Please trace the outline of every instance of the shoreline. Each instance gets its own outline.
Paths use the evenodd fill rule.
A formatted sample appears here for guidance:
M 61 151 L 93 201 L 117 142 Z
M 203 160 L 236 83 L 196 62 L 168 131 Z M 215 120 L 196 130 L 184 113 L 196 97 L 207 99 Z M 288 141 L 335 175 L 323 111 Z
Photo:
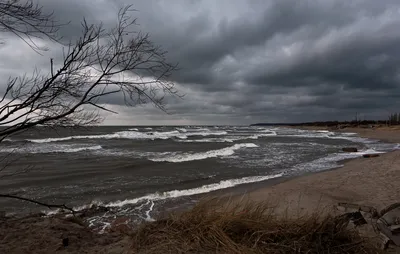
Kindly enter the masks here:
M 229 202 L 237 202 L 239 196 L 241 201 L 244 197 L 250 201 L 251 201 L 255 192 L 267 189 L 277 185 L 285 184 L 286 182 L 295 181 L 300 178 L 309 177 L 315 175 L 338 170 L 346 166 L 350 162 L 361 159 L 367 160 L 361 156 L 358 157 L 342 159 L 336 162 L 337 166 L 322 170 L 321 171 L 307 172 L 296 175 L 286 175 L 259 182 L 249 183 L 215 191 L 210 193 L 200 194 L 200 200 L 209 198 L 213 199 L 215 198 L 225 200 L 229 200 Z M 336 129 L 332 127 L 314 126 L 282 126 L 280 127 L 305 130 L 320 131 L 329 131 L 341 133 L 357 133 L 358 137 L 374 140 L 390 144 L 395 144 L 400 142 L 400 128 L 391 130 L 386 128 L 383 134 L 380 129 L 378 131 L 362 128 L 350 128 Z M 396 131 L 397 136 L 393 136 L 390 131 Z M 396 151 L 389 151 L 378 155 L 388 154 Z M 384 135 L 390 135 L 390 137 L 383 137 L 382 139 L 378 138 Z M 255 201 L 261 201 L 258 197 Z
M 389 143 L 400 143 L 400 126 L 380 126 L 368 128 L 358 127 L 348 127 L 339 129 L 337 128 L 325 126 L 295 126 L 297 127 L 289 126 L 282 126 L 288 128 L 300 129 L 305 130 L 324 130 L 343 133 L 344 132 L 351 132 L 356 133 L 362 138 L 367 138 L 374 139 Z
M 311 213 L 318 209 L 321 209 L 328 213 L 336 213 L 333 206 L 340 202 L 353 203 L 370 206 L 380 209 L 400 200 L 400 188 L 399 183 L 395 181 L 400 178 L 400 150 L 395 150 L 381 155 L 375 158 L 360 158 L 348 159 L 337 162 L 344 165 L 319 172 L 308 173 L 290 178 L 278 183 L 262 187 L 241 195 L 232 198 L 237 203 L 245 200 L 259 202 L 267 202 L 276 207 L 276 212 L 292 216 L 297 216 Z M 361 137 L 379 140 L 388 143 L 396 143 L 400 142 L 400 130 L 396 128 L 376 128 L 372 129 L 354 128 L 347 128 L 339 130 L 335 130 L 330 128 L 312 127 L 307 127 L 303 129 L 314 130 L 326 130 L 340 132 L 352 132 L 356 133 Z

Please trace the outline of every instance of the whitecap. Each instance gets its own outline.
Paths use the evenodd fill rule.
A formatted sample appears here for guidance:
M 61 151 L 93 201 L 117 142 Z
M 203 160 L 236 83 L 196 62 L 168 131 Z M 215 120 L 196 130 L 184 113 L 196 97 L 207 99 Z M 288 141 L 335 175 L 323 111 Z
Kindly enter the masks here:
M 203 159 L 219 157 L 234 155 L 235 151 L 244 148 L 252 148 L 259 147 L 255 144 L 251 143 L 244 143 L 242 144 L 236 144 L 232 146 L 220 149 L 197 153 L 184 153 L 180 154 L 174 153 L 167 153 L 167 156 L 165 156 L 149 158 L 149 160 L 159 162 L 172 162 L 176 163 L 183 162 L 198 160 L 203 160 Z
M 30 146 L 20 147 L 1 149 L 0 152 L 3 153 L 30 153 L 34 154 L 39 153 L 75 153 L 85 151 L 93 151 L 102 149 L 103 148 L 99 145 L 93 146 L 87 146 L 79 147 L 67 145 L 62 145 L 58 146 L 49 146 L 45 147 L 41 146 L 37 147 L 38 146 Z
M 215 132 L 207 131 L 200 131 L 198 132 L 192 132 L 188 133 L 190 132 L 185 133 L 185 135 L 190 136 L 217 136 L 226 135 L 229 133 L 225 131 L 213 131 Z
M 121 201 L 110 202 L 104 206 L 111 207 L 121 207 L 126 205 L 130 205 L 149 200 L 155 201 L 181 197 L 202 194 L 207 193 L 218 190 L 233 187 L 239 185 L 258 182 L 264 181 L 275 178 L 282 177 L 284 174 L 274 174 L 276 175 L 258 176 L 253 176 L 235 179 L 225 180 L 221 181 L 217 183 L 210 184 L 195 188 L 182 190 L 174 190 L 163 192 L 162 193 L 158 192 L 133 199 L 128 199 Z
M 176 130 L 178 130 L 180 132 L 186 133 L 187 131 L 187 129 L 183 128 L 176 128 Z
M 101 150 L 103 146 L 97 145 L 95 146 L 83 147 L 72 148 L 68 148 L 64 150 L 55 150 L 52 152 L 57 152 L 72 153 L 84 151 L 85 151 Z
M 256 140 L 263 137 L 277 136 L 276 132 L 272 131 L 274 132 L 259 134 L 244 136 L 233 136 L 235 135 L 228 136 L 224 138 L 211 138 L 195 139 L 183 140 L 179 140 L 179 142 L 194 143 L 232 143 L 236 141 L 251 139 Z
M 340 152 L 342 153 L 337 153 L 331 154 L 325 157 L 321 158 L 315 160 L 310 162 L 306 162 L 295 166 L 291 169 L 287 171 L 290 172 L 298 172 L 302 173 L 307 172 L 314 172 L 321 171 L 333 168 L 343 166 L 338 164 L 339 161 L 347 159 L 352 159 L 356 158 L 361 157 L 366 154 L 380 154 L 385 153 L 385 152 L 374 150 L 376 149 L 368 149 L 357 152 L 347 153 Z
M 148 139 L 153 140 L 158 139 L 162 139 L 164 140 L 172 138 L 186 139 L 189 136 L 215 136 L 224 135 L 228 133 L 224 131 L 206 132 L 197 132 L 187 133 L 183 134 L 176 130 L 175 131 L 161 132 L 142 132 L 136 131 L 130 130 L 132 131 L 124 131 L 116 132 L 111 134 L 93 135 L 82 135 L 63 137 L 56 138 L 34 139 L 27 140 L 34 143 L 45 143 L 65 141 L 77 139 Z

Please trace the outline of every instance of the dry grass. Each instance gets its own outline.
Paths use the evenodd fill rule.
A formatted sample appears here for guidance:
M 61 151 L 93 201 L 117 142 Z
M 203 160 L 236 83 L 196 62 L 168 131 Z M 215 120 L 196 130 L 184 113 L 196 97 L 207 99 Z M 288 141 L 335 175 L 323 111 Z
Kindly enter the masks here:
M 300 217 L 296 219 L 280 218 L 274 215 L 273 210 L 265 203 L 249 203 L 239 206 L 223 206 L 215 201 L 207 201 L 198 205 L 191 210 L 180 214 L 170 215 L 168 218 L 145 224 L 135 231 L 133 246 L 135 253 L 274 253 L 380 253 L 375 248 L 348 226 L 348 221 L 342 217 L 320 217 L 316 214 Z

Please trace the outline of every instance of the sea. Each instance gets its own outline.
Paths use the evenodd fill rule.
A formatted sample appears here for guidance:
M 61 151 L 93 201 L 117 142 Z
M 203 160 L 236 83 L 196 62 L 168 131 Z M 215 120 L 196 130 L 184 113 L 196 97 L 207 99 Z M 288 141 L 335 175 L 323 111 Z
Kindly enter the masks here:
M 107 212 L 94 216 L 88 220 L 92 226 L 109 225 L 109 219 L 118 216 L 128 217 L 135 223 L 154 220 L 164 213 L 192 206 L 207 195 L 231 194 L 242 194 L 278 181 L 306 174 L 332 169 L 341 166 L 343 160 L 359 157 L 364 154 L 388 152 L 399 148 L 398 144 L 390 144 L 360 137 L 354 133 L 305 130 L 268 126 L 100 126 L 81 129 L 68 128 L 48 129 L 39 127 L 6 139 L 0 143 L 0 193 L 15 195 L 55 204 L 65 204 L 78 210 L 94 204 L 110 208 Z M 10 199 L 0 199 L 0 209 L 10 214 L 28 213 L 49 210 L 31 203 Z M 360 152 L 352 153 L 342 152 L 342 147 L 357 147 Z

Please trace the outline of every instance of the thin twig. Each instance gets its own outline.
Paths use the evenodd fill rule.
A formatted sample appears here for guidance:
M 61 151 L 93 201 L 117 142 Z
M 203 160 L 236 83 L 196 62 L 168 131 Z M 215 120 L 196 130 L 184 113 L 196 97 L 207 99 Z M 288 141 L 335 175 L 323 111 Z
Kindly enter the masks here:
M 61 209 L 69 210 L 70 211 L 74 214 L 77 212 L 64 204 L 60 205 L 50 204 L 45 203 L 31 199 L 13 195 L 5 194 L 0 194 L 0 197 L 3 198 L 7 198 L 20 200 L 25 201 L 36 204 L 42 206 L 44 206 L 50 209 L 56 208 Z

